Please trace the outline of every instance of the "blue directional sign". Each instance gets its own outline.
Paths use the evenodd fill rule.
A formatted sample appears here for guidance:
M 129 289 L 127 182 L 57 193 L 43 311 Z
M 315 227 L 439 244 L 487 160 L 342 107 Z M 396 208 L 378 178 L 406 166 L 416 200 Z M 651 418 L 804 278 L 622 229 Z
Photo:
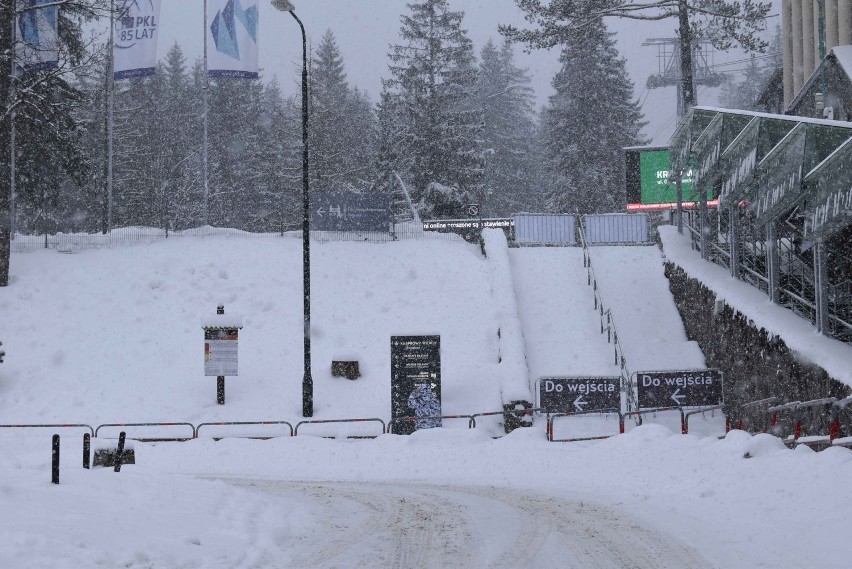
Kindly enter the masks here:
M 315 192 L 311 194 L 312 229 L 323 231 L 356 231 L 389 232 L 391 219 L 390 197 L 386 194 L 371 193 L 367 194 L 361 194 L 338 192 Z
M 639 372 L 635 374 L 638 393 L 638 403 L 640 408 L 653 408 L 679 406 L 694 407 L 717 405 L 723 403 L 723 373 L 717 369 L 704 369 L 702 370 L 668 371 L 659 371 Z
M 589 412 L 616 409 L 620 409 L 620 377 L 542 377 L 539 381 L 539 407 L 549 413 L 566 413 Z

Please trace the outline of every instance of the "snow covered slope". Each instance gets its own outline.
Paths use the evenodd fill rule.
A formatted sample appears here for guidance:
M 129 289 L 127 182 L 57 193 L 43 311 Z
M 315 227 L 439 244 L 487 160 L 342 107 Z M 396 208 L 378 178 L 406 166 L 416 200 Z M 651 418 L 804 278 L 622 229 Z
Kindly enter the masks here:
M 0 337 L 9 356 L 0 369 L 0 422 L 111 422 L 291 419 L 301 417 L 302 346 L 301 241 L 293 238 L 181 237 L 146 245 L 65 255 L 50 251 L 12 256 L 12 285 L 0 290 Z M 378 244 L 344 242 L 313 245 L 312 252 L 312 331 L 316 418 L 390 417 L 390 335 L 441 334 L 444 413 L 495 411 L 502 408 L 495 372 L 497 364 L 497 325 L 491 303 L 489 265 L 477 246 L 445 238 Z M 226 379 L 226 406 L 216 405 L 215 378 L 203 377 L 202 319 L 215 313 L 217 303 L 224 303 L 226 313 L 242 314 L 244 327 L 240 334 L 240 376 Z M 330 377 L 331 359 L 358 359 L 363 377 L 355 381 Z
M 186 443 L 135 444 L 137 463 L 121 469 L 82 470 L 80 432 L 62 428 L 61 485 L 50 484 L 50 429 L 0 430 L 0 566 L 18 569 L 124 567 L 170 569 L 316 567 L 586 567 L 836 569 L 848 566 L 848 481 L 852 475 L 852 451 L 837 447 L 817 454 L 804 446 L 790 451 L 775 437 L 733 431 L 722 441 L 647 424 L 605 441 L 571 444 L 547 443 L 542 422 L 494 441 L 486 428 L 463 428 L 422 430 L 411 436 L 383 435 L 374 440 L 330 440 L 301 434 L 264 441 L 202 438 Z M 0 422 L 192 420 L 299 418 L 301 374 L 301 243 L 294 238 L 176 238 L 149 245 L 65 255 L 49 252 L 12 256 L 13 285 L 0 290 L 0 336 L 9 355 L 0 368 Z M 317 417 L 389 416 L 389 335 L 441 333 L 445 413 L 500 408 L 496 328 L 502 317 L 494 303 L 495 265 L 474 246 L 459 241 L 427 240 L 387 244 L 331 243 L 313 247 L 314 368 Z M 528 284 L 540 273 L 565 272 L 555 285 L 563 305 L 515 282 L 521 314 L 545 342 L 594 313 L 578 249 L 511 251 L 512 271 Z M 201 324 L 220 302 L 243 317 L 240 378 L 228 378 L 227 406 L 216 406 L 214 379 L 202 377 Z M 623 258 L 597 264 L 607 287 L 620 278 L 637 290 L 642 270 L 663 278 L 658 258 L 630 269 Z M 358 357 L 364 375 L 355 382 L 329 376 L 331 358 Z M 667 316 L 625 316 L 624 325 L 654 323 L 662 335 Z M 580 342 L 588 354 L 593 338 L 607 355 L 610 349 L 596 329 Z M 578 305 L 567 323 L 550 316 L 573 300 Z M 664 344 L 648 333 L 647 351 L 663 358 Z M 555 372 L 587 360 L 553 351 L 564 359 Z M 669 297 L 654 283 L 644 298 Z M 617 309 L 617 291 L 603 291 Z
M 535 380 L 543 376 L 619 376 L 619 368 L 614 365 L 613 349 L 600 330 L 599 313 L 594 309 L 592 292 L 587 282 L 582 249 L 575 247 L 534 247 L 510 249 L 512 271 L 523 328 L 528 363 L 531 377 Z
M 705 363 L 704 356 L 696 343 L 687 339 L 684 327 L 665 278 L 662 255 L 657 247 L 645 246 L 624 247 L 603 246 L 590 248 L 591 259 L 605 305 L 611 310 L 630 371 L 679 370 L 704 369 Z

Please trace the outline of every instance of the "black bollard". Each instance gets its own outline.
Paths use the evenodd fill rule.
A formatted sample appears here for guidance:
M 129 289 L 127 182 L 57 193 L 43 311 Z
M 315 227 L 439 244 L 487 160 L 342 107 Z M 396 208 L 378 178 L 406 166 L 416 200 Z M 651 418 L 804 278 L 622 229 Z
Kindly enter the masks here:
M 54 434 L 52 440 L 52 484 L 59 484 L 59 471 L 60 449 L 60 437 L 58 434 Z
M 90 450 L 91 452 L 90 433 L 84 433 L 83 440 L 83 469 L 90 469 Z
M 126 434 L 123 430 L 119 436 L 119 440 L 117 449 L 116 454 L 114 471 L 119 473 L 121 468 L 123 459 Z

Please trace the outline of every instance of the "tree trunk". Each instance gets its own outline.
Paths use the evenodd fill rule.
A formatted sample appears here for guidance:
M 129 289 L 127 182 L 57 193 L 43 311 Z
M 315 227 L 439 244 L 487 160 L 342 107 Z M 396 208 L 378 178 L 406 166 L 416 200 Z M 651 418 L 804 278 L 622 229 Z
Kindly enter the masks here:
M 14 3 L 7 0 L 0 0 L 0 142 L 0 196 L 0 287 L 8 286 L 9 278 L 9 265 L 11 232 L 11 212 L 10 207 L 11 189 L 10 150 L 8 142 L 10 138 L 11 116 L 5 112 L 10 99 L 11 81 L 12 28 L 14 24 Z
M 695 105 L 694 87 L 693 66 L 692 39 L 691 30 L 689 25 L 688 8 L 688 4 L 687 0 L 678 0 L 679 18 L 680 53 L 681 71 L 681 89 L 684 115 Z

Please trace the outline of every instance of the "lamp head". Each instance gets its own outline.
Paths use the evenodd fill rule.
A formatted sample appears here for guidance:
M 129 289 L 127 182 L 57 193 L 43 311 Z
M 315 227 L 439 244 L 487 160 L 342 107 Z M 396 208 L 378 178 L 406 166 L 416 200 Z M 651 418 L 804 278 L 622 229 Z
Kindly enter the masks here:
M 271 0 L 271 3 L 274 8 L 280 11 L 291 12 L 295 10 L 294 6 L 290 0 Z

